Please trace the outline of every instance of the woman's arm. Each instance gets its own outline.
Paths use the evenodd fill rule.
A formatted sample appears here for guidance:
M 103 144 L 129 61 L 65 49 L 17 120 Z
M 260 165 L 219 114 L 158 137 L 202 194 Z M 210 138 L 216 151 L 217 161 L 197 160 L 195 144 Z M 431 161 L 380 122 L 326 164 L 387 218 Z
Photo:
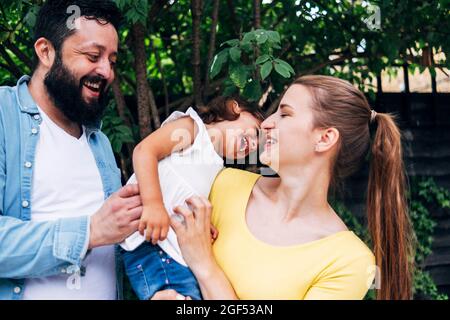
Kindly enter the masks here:
M 138 144 L 134 150 L 133 155 L 133 166 L 139 186 L 143 207 L 139 230 L 142 235 L 147 228 L 146 239 L 154 244 L 159 240 L 164 240 L 167 235 L 170 222 L 168 214 L 164 206 L 162 194 L 159 179 L 158 166 L 158 162 L 173 153 L 185 149 L 191 145 L 195 138 L 195 125 L 193 119 L 189 117 L 184 117 L 168 123 L 151 134 Z
M 210 227 L 210 220 L 212 208 L 208 200 L 202 197 L 194 196 L 185 201 L 192 209 L 181 207 L 175 207 L 173 211 L 184 216 L 184 223 L 172 218 L 171 225 L 176 233 L 183 257 L 193 272 L 198 282 L 204 299 L 209 300 L 229 300 L 238 299 L 231 284 L 222 270 L 218 265 L 214 257 L 212 249 Z

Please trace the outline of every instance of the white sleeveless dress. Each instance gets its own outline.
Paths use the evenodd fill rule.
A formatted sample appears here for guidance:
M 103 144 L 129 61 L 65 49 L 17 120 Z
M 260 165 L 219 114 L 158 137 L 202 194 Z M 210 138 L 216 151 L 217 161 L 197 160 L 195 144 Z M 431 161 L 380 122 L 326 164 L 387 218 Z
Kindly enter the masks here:
M 193 108 L 189 108 L 185 113 L 177 111 L 173 113 L 163 122 L 162 126 L 167 123 L 183 117 L 189 116 L 194 120 L 197 127 L 197 134 L 192 145 L 182 152 L 175 152 L 159 162 L 158 166 L 159 176 L 164 205 L 169 215 L 174 215 L 173 208 L 177 206 L 186 206 L 185 200 L 194 195 L 208 197 L 211 188 L 216 176 L 224 168 L 224 161 L 216 152 L 209 136 L 205 125 L 199 116 Z M 178 244 L 176 235 L 171 227 L 166 240 L 158 242 L 158 245 L 175 260 L 182 265 L 187 266 L 183 258 Z M 136 232 L 119 245 L 125 250 L 130 251 L 135 249 L 143 243 L 146 239 L 137 232 Z M 126 184 L 131 184 L 138 183 L 134 174 Z

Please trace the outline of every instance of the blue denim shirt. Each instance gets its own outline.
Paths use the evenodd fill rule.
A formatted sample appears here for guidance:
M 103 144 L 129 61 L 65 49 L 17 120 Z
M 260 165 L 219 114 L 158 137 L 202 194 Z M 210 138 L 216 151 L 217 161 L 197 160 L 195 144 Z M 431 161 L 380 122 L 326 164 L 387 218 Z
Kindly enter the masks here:
M 85 256 L 89 237 L 89 217 L 65 218 L 54 221 L 42 222 L 30 221 L 32 205 L 31 201 L 32 179 L 36 147 L 39 137 L 40 124 L 42 120 L 28 89 L 29 76 L 23 76 L 14 87 L 0 87 L 0 300 L 18 300 L 22 298 L 26 278 L 42 277 L 78 271 Z M 103 185 L 105 199 L 121 187 L 120 171 L 117 167 L 110 143 L 99 127 L 86 129 L 86 135 L 100 173 Z M 122 299 L 122 264 L 116 248 L 117 298 Z

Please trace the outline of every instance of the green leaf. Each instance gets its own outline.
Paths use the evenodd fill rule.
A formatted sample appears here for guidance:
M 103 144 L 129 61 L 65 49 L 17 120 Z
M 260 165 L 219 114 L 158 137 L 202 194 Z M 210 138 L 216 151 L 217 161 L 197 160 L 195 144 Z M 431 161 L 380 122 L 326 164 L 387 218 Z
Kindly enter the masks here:
M 233 85 L 228 85 L 230 86 L 226 86 L 223 91 L 223 96 L 230 96 L 237 92 L 237 87 Z
M 116 153 L 120 153 L 122 148 L 123 143 L 119 140 L 114 139 L 111 143 L 113 150 Z
M 238 46 L 239 44 L 239 40 L 237 39 L 232 39 L 230 40 L 229 40 L 225 42 L 220 45 L 221 47 L 225 45 L 228 45 L 234 47 L 234 46 Z
M 258 30 L 260 31 L 256 31 L 256 41 L 258 45 L 264 44 L 269 38 L 267 34 L 264 30 Z
M 251 44 L 251 41 L 253 41 L 257 38 L 256 37 L 254 32 L 247 32 L 249 33 L 245 33 L 241 42 L 241 45 L 246 45 Z
M 224 64 L 227 62 L 228 58 L 228 53 L 230 49 L 229 50 L 228 48 L 221 51 L 216 55 L 215 56 L 210 69 L 210 75 L 211 79 L 216 77 L 220 72 Z
M 266 54 L 259 56 L 256 60 L 256 64 L 261 64 L 265 62 L 271 58 L 271 56 L 267 54 Z
M 281 38 L 279 33 L 275 31 L 267 31 L 267 34 L 270 41 L 275 43 L 279 43 L 281 42 Z
M 289 70 L 286 66 L 279 63 L 275 63 L 275 71 L 283 77 L 286 78 L 290 78 L 291 74 Z
M 132 136 L 132 132 L 130 128 L 125 125 L 120 125 L 116 127 L 116 130 L 121 133 L 125 136 L 129 136 L 130 137 Z
M 253 80 L 246 85 L 243 91 L 243 96 L 250 101 L 257 101 L 261 98 L 262 94 L 262 91 L 261 86 L 258 82 Z
M 277 63 L 281 65 L 283 65 L 283 67 L 284 67 L 288 70 L 289 70 L 290 73 L 295 74 L 295 72 L 293 68 L 286 62 L 283 60 L 279 59 L 275 59 L 275 63 Z
M 241 49 L 237 47 L 232 47 L 229 52 L 231 58 L 234 62 L 238 62 L 240 61 L 241 53 Z
M 248 70 L 244 67 L 246 66 L 238 65 L 231 65 L 230 68 L 229 72 L 230 70 L 229 76 L 233 83 L 239 88 L 244 88 L 247 82 L 248 76 Z
M 273 64 L 272 61 L 266 61 L 261 67 L 260 71 L 261 79 L 264 80 L 266 79 L 271 72 L 273 68 Z

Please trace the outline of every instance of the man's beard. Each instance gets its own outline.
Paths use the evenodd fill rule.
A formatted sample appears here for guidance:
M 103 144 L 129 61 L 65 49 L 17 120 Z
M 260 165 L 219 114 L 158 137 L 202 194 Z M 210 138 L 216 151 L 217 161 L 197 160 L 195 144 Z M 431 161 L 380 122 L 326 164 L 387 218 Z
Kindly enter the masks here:
M 104 78 L 97 76 L 84 76 L 79 80 L 65 67 L 59 54 L 57 54 L 53 65 L 49 72 L 45 75 L 44 83 L 51 98 L 54 104 L 70 121 L 87 126 L 94 126 L 98 124 L 106 108 L 105 90 L 106 82 Z M 100 83 L 100 88 L 99 97 L 95 100 L 88 102 L 83 99 L 82 94 L 83 84 L 87 81 L 95 83 Z

